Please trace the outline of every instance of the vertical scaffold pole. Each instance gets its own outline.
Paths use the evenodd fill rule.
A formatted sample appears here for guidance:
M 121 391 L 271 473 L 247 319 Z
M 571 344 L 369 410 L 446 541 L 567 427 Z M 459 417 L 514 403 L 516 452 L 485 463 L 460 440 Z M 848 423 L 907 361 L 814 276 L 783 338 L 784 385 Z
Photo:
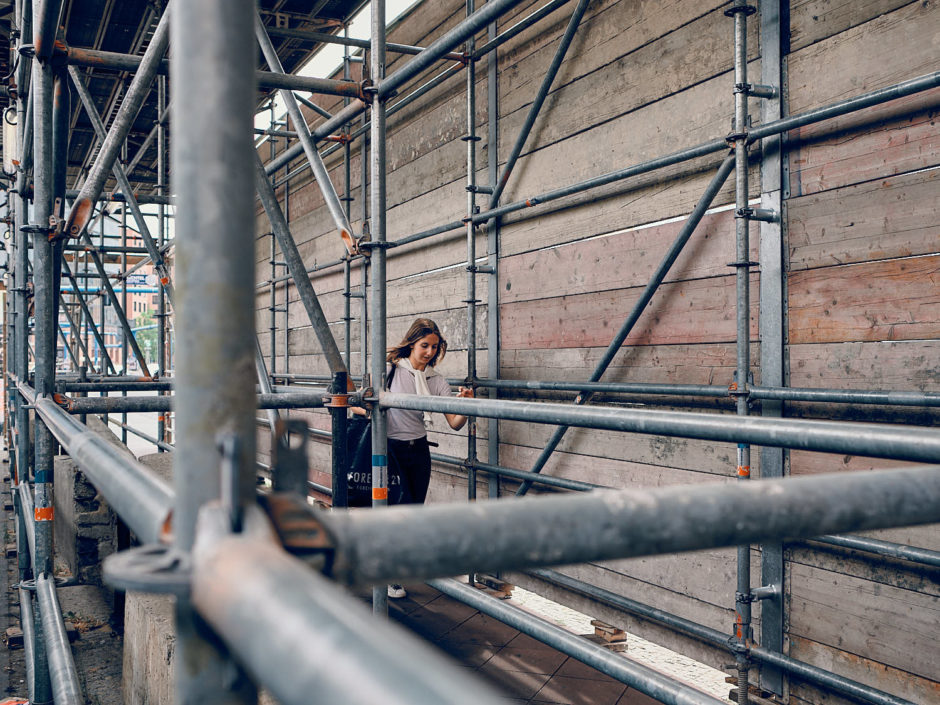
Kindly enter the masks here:
M 53 194 L 53 73 L 51 61 L 33 61 L 31 91 L 33 98 L 34 205 L 30 228 L 33 238 L 35 387 L 38 397 L 51 396 L 54 386 L 56 340 L 53 313 L 55 293 L 53 289 L 53 247 L 48 236 Z M 37 415 L 34 448 L 34 517 L 27 517 L 27 521 L 34 521 L 35 549 L 34 577 L 44 574 L 51 576 L 53 571 L 53 435 Z M 34 614 L 35 621 L 34 678 L 34 703 L 52 703 L 53 698 L 41 624 L 38 620 L 38 614 Z M 44 19 L 41 4 L 33 8 L 34 45 L 40 44 Z
M 761 385 L 782 387 L 788 384 L 785 362 L 786 309 L 784 248 L 785 236 L 783 210 L 785 156 L 785 139 L 784 135 L 774 135 L 761 140 L 761 208 L 777 214 L 776 220 L 760 222 L 760 245 L 759 260 L 761 269 L 759 317 Z M 784 42 L 789 38 L 788 13 L 789 0 L 760 0 L 761 84 L 777 88 L 775 96 L 765 97 L 760 101 L 760 123 L 767 124 L 783 117 Z M 780 588 L 776 594 L 762 601 L 759 642 L 763 648 L 783 653 L 785 612 L 784 589 L 784 552 L 783 543 L 765 543 L 761 545 L 761 586 L 775 585 Z M 760 479 L 783 477 L 786 473 L 788 453 L 785 449 L 763 446 L 760 450 Z M 760 669 L 760 687 L 782 696 L 784 691 L 783 670 L 763 662 Z M 783 402 L 766 400 L 761 402 L 761 414 L 766 417 L 783 417 Z
M 372 253 L 371 257 L 372 279 L 371 318 L 371 370 L 372 386 L 377 392 L 385 387 L 386 365 L 386 252 L 384 248 L 386 241 L 386 116 L 385 101 L 374 91 L 372 95 L 372 117 L 370 130 L 371 146 L 371 182 L 370 197 Z M 377 405 L 373 408 L 372 423 L 372 506 L 387 506 L 388 488 L 387 421 L 386 412 Z M 385 0 L 373 0 L 371 7 L 371 35 L 370 76 L 375 85 L 385 78 L 386 51 Z M 387 616 L 387 594 L 385 585 L 373 588 L 373 613 Z
M 499 242 L 499 218 L 495 218 L 487 222 L 487 265 L 488 269 L 487 314 L 487 377 L 492 380 L 499 379 L 499 297 L 498 274 Z M 496 184 L 498 176 L 498 140 L 499 128 L 498 89 L 498 50 L 494 49 L 488 54 L 487 65 L 487 167 L 488 181 L 491 186 Z M 499 423 L 497 419 L 487 419 L 487 462 L 494 465 L 499 465 Z M 495 498 L 499 497 L 499 475 L 491 474 L 488 480 L 488 497 Z M 487 40 L 492 41 L 497 35 L 497 22 L 493 21 L 488 27 Z M 491 394 L 498 396 L 498 390 L 491 390 Z
M 750 367 L 750 292 L 749 287 L 750 265 L 748 186 L 748 151 L 747 141 L 748 119 L 747 48 L 747 16 L 755 12 L 756 8 L 743 2 L 736 2 L 725 12 L 734 20 L 734 44 L 735 108 L 733 128 L 729 139 L 734 146 L 736 187 L 735 192 L 736 223 L 735 258 L 731 266 L 735 267 L 736 283 L 736 350 L 736 408 L 738 416 L 747 416 L 749 412 L 747 396 Z M 744 545 L 737 548 L 737 587 L 735 597 L 735 624 L 738 705 L 745 705 L 749 702 L 748 685 L 749 665 L 745 649 L 752 642 L 750 568 L 750 545 Z M 750 476 L 750 444 L 739 443 L 737 450 L 737 475 L 739 481 L 747 481 Z
M 255 383 L 254 258 L 243 255 L 254 250 L 254 153 L 252 144 L 255 54 L 244 49 L 253 45 L 255 6 L 254 0 L 206 0 L 196 3 L 175 3 L 170 10 L 173 52 L 171 58 L 172 178 L 177 200 L 176 230 L 177 236 L 177 344 L 176 397 L 177 439 L 174 467 L 176 505 L 173 518 L 175 548 L 188 553 L 194 543 L 197 514 L 205 503 L 223 497 L 222 481 L 235 516 L 242 505 L 253 500 L 255 469 Z M 188 598 L 178 598 L 176 610 L 177 638 L 177 702 L 187 705 L 198 703 L 254 703 L 258 699 L 254 686 L 220 647 Z M 222 478 L 222 460 L 231 473 Z
M 467 145 L 467 212 L 466 235 L 467 258 L 467 377 L 470 385 L 474 384 L 477 377 L 476 362 L 476 322 L 477 316 L 476 303 L 476 229 L 472 220 L 476 207 L 476 144 L 480 139 L 476 132 L 476 95 L 475 86 L 476 80 L 475 61 L 471 60 L 467 63 L 466 74 L 467 133 L 464 139 Z M 468 501 L 476 500 L 477 479 L 475 465 L 477 461 L 476 420 L 472 417 L 468 417 L 467 429 Z M 465 49 L 467 56 L 473 56 L 475 48 L 475 40 L 472 35 L 466 42 Z M 475 9 L 475 0 L 466 0 L 466 16 L 472 15 Z M 475 577 L 471 574 L 469 577 L 471 584 Z
M 166 127 L 165 123 L 166 103 L 166 76 L 160 76 L 157 80 L 157 90 L 158 114 L 161 118 L 157 126 L 157 188 L 160 196 L 167 196 L 166 179 Z M 158 301 L 157 324 L 158 339 L 157 344 L 158 352 L 157 365 L 160 376 L 167 377 L 168 362 L 166 333 L 167 307 L 166 290 L 162 287 L 158 287 Z M 161 202 L 158 206 L 158 222 L 157 229 L 158 245 L 162 254 L 166 239 L 166 206 Z M 159 412 L 158 421 L 157 438 L 164 443 L 168 442 L 167 435 L 167 417 L 170 412 Z M 158 445 L 158 452 L 164 452 L 164 446 Z M 167 393 L 162 391 L 158 393 L 162 396 Z

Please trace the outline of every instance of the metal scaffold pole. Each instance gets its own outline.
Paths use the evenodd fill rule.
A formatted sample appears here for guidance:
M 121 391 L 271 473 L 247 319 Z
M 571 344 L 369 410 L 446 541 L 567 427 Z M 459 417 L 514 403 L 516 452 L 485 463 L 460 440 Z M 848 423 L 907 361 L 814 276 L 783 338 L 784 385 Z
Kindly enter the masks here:
M 736 397 L 736 412 L 741 418 L 749 415 L 747 395 L 750 371 L 750 259 L 748 188 L 748 145 L 747 136 L 748 122 L 747 63 L 747 16 L 754 13 L 756 9 L 745 2 L 738 2 L 724 12 L 734 21 L 734 45 L 735 109 L 733 126 L 729 141 L 733 144 L 735 159 L 735 258 L 730 266 L 734 267 L 736 283 L 736 366 L 733 392 Z M 746 544 L 737 547 L 737 583 L 735 595 L 735 613 L 734 636 L 739 646 L 735 654 L 737 670 L 737 696 L 739 705 L 749 705 L 748 677 L 750 665 L 746 655 L 746 648 L 753 639 L 751 619 L 750 545 Z M 740 483 L 750 479 L 750 443 L 738 442 L 737 447 L 737 476 Z
M 376 89 L 372 94 L 372 116 L 370 134 L 370 184 L 372 297 L 371 302 L 371 381 L 374 388 L 384 390 L 386 375 L 386 285 L 386 145 L 386 111 L 385 100 Z M 388 487 L 387 417 L 385 410 L 375 405 L 372 411 L 372 506 L 377 507 L 388 505 Z M 370 74 L 373 82 L 378 85 L 384 80 L 386 59 L 386 37 L 385 4 L 383 0 L 376 0 L 371 3 L 371 29 Z M 373 587 L 373 613 L 386 616 L 388 608 L 386 586 Z
M 254 53 L 244 49 L 253 45 L 255 3 L 251 0 L 208 0 L 197 3 L 176 3 L 171 9 L 172 60 L 171 69 L 171 104 L 173 185 L 177 196 L 176 232 L 177 236 L 177 440 L 174 465 L 176 507 L 172 518 L 175 549 L 187 553 L 193 548 L 198 511 L 206 503 L 224 496 L 235 531 L 242 504 L 255 501 L 255 383 L 254 258 L 243 255 L 254 250 L 254 153 L 252 141 Z M 177 702 L 256 703 L 256 688 L 220 647 L 189 598 L 177 598 Z

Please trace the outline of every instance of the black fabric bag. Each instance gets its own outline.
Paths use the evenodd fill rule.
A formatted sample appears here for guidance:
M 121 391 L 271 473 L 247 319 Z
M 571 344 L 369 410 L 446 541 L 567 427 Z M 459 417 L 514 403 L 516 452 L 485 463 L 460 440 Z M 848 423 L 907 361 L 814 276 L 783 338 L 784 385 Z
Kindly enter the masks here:
M 348 492 L 348 507 L 366 507 L 372 505 L 372 464 L 371 421 L 363 416 L 354 415 L 349 421 L 347 440 L 347 449 L 350 466 L 347 476 Z M 393 454 L 388 452 L 388 504 L 400 504 L 404 493 L 400 469 Z
M 348 507 L 366 507 L 372 505 L 372 465 L 371 420 L 365 416 L 353 415 L 348 422 L 347 443 L 347 456 L 350 466 L 347 476 L 348 494 Z M 392 453 L 388 451 L 388 504 L 401 504 L 404 494 L 404 487 L 399 466 Z M 393 364 L 387 374 L 386 389 L 389 389 L 396 369 Z

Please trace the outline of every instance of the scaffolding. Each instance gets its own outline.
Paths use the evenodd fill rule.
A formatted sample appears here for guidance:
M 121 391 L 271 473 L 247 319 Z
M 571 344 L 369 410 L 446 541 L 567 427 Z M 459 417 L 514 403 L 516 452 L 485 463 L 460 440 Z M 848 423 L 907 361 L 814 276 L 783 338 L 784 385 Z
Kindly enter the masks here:
M 493 703 L 497 695 L 430 651 L 423 642 L 363 613 L 344 587 L 373 587 L 373 613 L 387 614 L 386 584 L 421 580 L 669 705 L 715 705 L 712 697 L 487 597 L 448 576 L 518 570 L 726 652 L 736 665 L 739 705 L 749 703 L 749 674 L 758 672 L 762 689 L 783 697 L 790 679 L 869 704 L 912 705 L 909 701 L 786 655 L 783 546 L 801 538 L 937 568 L 936 552 L 844 533 L 940 521 L 940 433 L 927 426 L 786 418 L 783 402 L 938 408 L 940 392 L 790 388 L 784 363 L 783 164 L 787 132 L 940 87 L 940 71 L 799 113 L 783 114 L 781 2 L 760 1 L 761 83 L 748 76 L 748 21 L 758 8 L 737 0 L 724 7 L 734 58 L 733 131 L 700 144 L 506 204 L 501 198 L 589 7 L 589 0 L 578 0 L 501 170 L 498 157 L 498 48 L 570 3 L 552 0 L 500 31 L 496 21 L 523 4 L 520 0 L 466 1 L 466 17 L 425 47 L 387 42 L 384 4 L 371 3 L 371 40 L 269 26 L 250 0 L 204 0 L 154 12 L 143 56 L 72 47 L 53 40 L 65 2 L 16 0 L 14 21 L 18 45 L 13 102 L 20 155 L 8 192 L 14 232 L 5 316 L 6 424 L 16 517 L 20 600 L 31 702 L 77 702 L 82 699 L 56 596 L 53 568 L 53 458 L 57 443 L 74 460 L 142 544 L 107 563 L 108 580 L 120 588 L 176 595 L 177 701 L 255 702 L 260 685 L 286 705 L 308 702 L 315 691 L 326 703 Z M 497 287 L 501 218 L 704 157 L 715 174 L 586 381 L 500 379 Z M 601 381 L 732 172 L 734 176 L 736 363 L 731 386 Z M 387 254 L 393 249 L 462 230 L 466 237 L 466 381 L 489 398 L 463 399 L 395 394 L 385 390 Z M 466 93 L 466 217 L 391 240 L 387 229 L 387 119 L 463 73 Z M 372 424 L 372 505 L 387 505 L 387 410 L 395 408 L 469 415 L 464 457 L 435 454 L 432 459 L 467 474 L 468 504 L 354 511 L 346 510 L 345 422 L 351 405 L 369 408 Z M 571 426 L 737 444 L 736 483 L 621 491 L 541 473 Z M 726 633 L 548 569 L 567 564 L 737 546 L 734 632 Z M 289 183 L 309 170 L 319 186 L 344 253 L 334 260 L 307 266 L 290 230 Z M 129 273 L 148 262 L 158 277 L 158 372 L 152 375 L 127 314 Z M 110 445 L 83 423 L 85 414 L 123 415 L 117 426 L 175 454 L 172 487 Z M 784 459 L 787 448 L 923 463 L 895 470 L 787 478 Z M 343 78 L 306 78 L 287 74 L 271 37 L 344 45 Z M 159 145 L 154 193 L 139 196 L 127 177 L 145 150 L 128 160 L 127 133 L 156 85 L 158 119 L 146 143 Z M 292 284 L 332 375 L 291 374 L 289 340 L 276 337 L 291 326 L 286 284 Z M 550 439 L 528 471 L 499 465 L 499 419 L 555 426 Z M 100 144 L 79 189 L 65 189 L 71 84 Z M 132 72 L 124 99 L 106 122 L 96 109 L 79 66 Z M 258 86 L 278 91 L 290 118 L 259 132 L 292 144 L 263 158 L 253 141 Z M 331 487 L 308 482 L 306 458 L 290 452 L 289 434 L 333 439 Z M 600 394 L 623 400 L 731 399 L 734 415 L 590 404 Z M 343 350 L 337 342 L 311 280 L 343 269 Z M 752 383 L 751 284 L 753 223 L 760 227 L 760 384 Z M 103 302 L 96 316 L 87 288 L 96 279 L 122 330 L 120 370 L 108 355 Z M 477 71 L 487 73 L 487 183 L 478 183 Z M 256 195 L 271 227 L 269 278 L 259 283 L 254 262 Z M 267 467 L 275 491 L 258 495 L 258 426 L 287 448 Z M 489 499 L 499 498 L 501 478 L 519 481 L 518 496 L 536 485 L 565 492 L 513 501 L 477 502 L 478 474 L 486 476 Z M 486 280 L 488 362 L 484 377 L 477 369 L 479 276 Z M 331 433 L 286 421 L 281 410 L 328 408 Z M 103 203 L 124 202 L 121 245 L 105 242 Z M 352 227 L 352 144 L 359 140 L 362 233 Z M 161 414 L 155 438 L 133 428 L 126 415 L 146 410 Z M 513 392 L 576 394 L 575 404 L 499 398 Z M 343 97 L 343 107 L 332 115 L 294 91 Z M 255 336 L 257 302 L 268 298 L 268 351 Z M 323 159 L 342 152 L 343 196 L 334 187 Z M 331 512 L 316 510 L 305 501 L 310 489 L 332 496 Z M 353 299 L 359 300 L 359 369 L 353 369 Z M 487 420 L 485 463 L 478 458 L 477 418 Z M 71 372 L 57 372 L 57 334 L 71 362 Z M 760 448 L 761 480 L 750 480 L 752 445 Z M 155 237 L 139 205 L 159 206 Z M 749 179 L 760 166 L 760 207 L 754 207 Z M 751 546 L 761 546 L 761 576 L 751 575 Z M 140 246 L 127 244 L 128 210 L 140 234 Z M 120 257 L 119 293 L 104 259 Z M 386 71 L 390 51 L 409 57 L 396 71 Z M 168 239 L 166 206 L 175 205 L 173 241 Z M 760 633 L 756 635 L 750 608 L 761 601 Z M 438 74 L 416 88 L 413 82 L 432 67 Z M 363 81 L 351 80 L 356 62 L 367 68 Z M 301 103 L 322 120 L 310 128 Z M 257 42 L 268 70 L 253 65 Z M 142 374 L 127 374 L 132 355 Z M 165 155 L 169 143 L 173 198 Z M 759 126 L 748 118 L 757 101 Z M 103 192 L 111 175 L 117 193 Z

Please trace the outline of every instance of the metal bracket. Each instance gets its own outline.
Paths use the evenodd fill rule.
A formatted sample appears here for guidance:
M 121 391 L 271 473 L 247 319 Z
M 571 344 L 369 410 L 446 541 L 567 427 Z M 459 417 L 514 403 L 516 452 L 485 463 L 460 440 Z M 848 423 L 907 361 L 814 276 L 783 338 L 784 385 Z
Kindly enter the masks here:
M 757 12 L 757 8 L 755 6 L 744 3 L 739 3 L 724 11 L 724 15 L 728 17 L 732 17 L 736 14 L 743 13 L 747 16 L 753 15 Z
M 303 560 L 313 568 L 329 574 L 332 569 L 335 553 L 335 542 L 323 524 L 314 517 L 313 509 L 304 498 L 295 494 L 276 492 L 259 497 L 259 502 L 271 521 L 282 544 L 287 551 Z
M 750 596 L 752 601 L 756 601 L 768 599 L 776 599 L 780 597 L 782 593 L 781 585 L 776 584 L 769 585 L 751 589 Z
M 275 444 L 272 473 L 273 487 L 276 492 L 289 492 L 305 498 L 307 491 L 307 482 L 308 468 L 306 451 L 308 436 L 306 423 L 299 419 L 279 419 L 275 426 Z
M 189 554 L 170 546 L 157 544 L 136 547 L 107 557 L 104 562 L 103 575 L 106 583 L 119 590 L 186 596 L 189 592 L 191 577 L 191 563 Z
M 747 208 L 736 209 L 735 218 L 747 218 L 751 220 L 766 222 L 779 222 L 779 214 L 776 210 L 745 207 Z

